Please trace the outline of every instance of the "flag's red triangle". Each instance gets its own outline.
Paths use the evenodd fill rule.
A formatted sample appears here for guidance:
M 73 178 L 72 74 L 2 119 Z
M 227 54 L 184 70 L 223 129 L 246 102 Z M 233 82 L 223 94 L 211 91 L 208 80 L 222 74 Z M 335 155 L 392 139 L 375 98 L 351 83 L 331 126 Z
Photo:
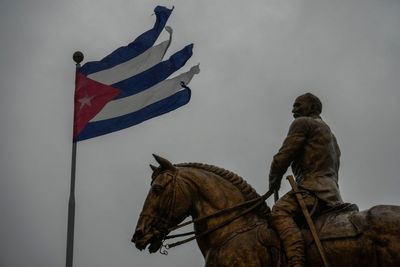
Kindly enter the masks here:
M 120 90 L 104 84 L 98 82 L 88 78 L 82 74 L 78 72 L 76 75 L 75 105 L 74 110 L 74 134 L 73 132 L 74 139 L 82 131 L 90 120 L 96 116 L 106 104 L 117 96 L 120 92 Z

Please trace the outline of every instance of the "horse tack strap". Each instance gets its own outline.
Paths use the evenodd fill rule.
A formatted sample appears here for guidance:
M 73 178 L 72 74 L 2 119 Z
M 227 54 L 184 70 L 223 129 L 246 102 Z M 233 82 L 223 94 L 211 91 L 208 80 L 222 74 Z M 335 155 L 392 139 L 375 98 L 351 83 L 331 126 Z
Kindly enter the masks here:
M 171 239 L 184 236 L 195 234 L 195 232 L 193 231 L 189 232 L 188 232 L 180 234 L 170 235 L 165 237 L 164 240 Z
M 170 228 L 167 230 L 170 232 L 181 228 L 185 226 L 205 220 L 214 217 L 216 217 L 230 211 L 236 210 L 237 209 L 248 205 L 259 201 L 261 202 L 264 201 L 270 197 L 274 192 L 273 190 L 269 190 L 268 192 L 261 196 L 241 203 L 235 206 L 224 209 L 221 210 L 211 214 L 186 222 Z
M 258 201 L 260 200 L 260 198 L 257 198 L 241 203 L 238 205 L 228 208 L 224 209 L 208 215 L 195 219 L 192 220 L 178 225 L 170 228 L 169 231 L 173 231 L 188 225 L 200 222 L 213 217 L 216 217 L 225 213 L 229 211 L 235 210 L 239 208 Z
M 258 202 L 242 212 L 235 216 L 234 216 L 226 221 L 225 221 L 218 225 L 199 234 L 183 240 L 174 243 L 163 245 L 167 249 L 186 243 L 191 241 L 195 239 L 206 235 L 217 230 L 222 227 L 228 224 L 242 216 L 250 212 L 259 206 L 259 205 L 263 203 L 264 199 L 265 196 L 267 198 L 271 195 L 272 195 L 273 191 L 268 191 L 266 194 L 259 198 L 257 198 Z M 236 206 L 232 208 L 237 208 L 243 206 L 244 203 L 249 204 L 245 202 Z M 171 237 L 166 236 L 164 240 L 168 239 Z M 187 235 L 190 233 L 185 233 L 181 235 Z M 215 215 L 217 213 L 215 213 L 211 215 Z M 201 218 L 204 219 L 205 217 Z M 220 210 L 223 211 L 225 210 Z
M 168 225 L 169 225 L 172 218 L 172 215 L 174 211 L 176 199 L 176 185 L 177 181 L 176 177 L 177 173 L 173 174 L 175 175 L 170 175 L 172 178 L 173 179 L 166 184 L 168 184 L 172 181 L 173 184 L 172 189 L 173 187 L 172 197 L 168 198 L 167 201 L 168 201 L 167 212 L 165 212 L 169 215 L 165 218 L 162 216 L 152 216 L 158 219 L 156 220 L 162 223 L 161 226 L 162 228 L 167 229 Z M 143 216 L 151 216 L 146 214 L 146 215 Z

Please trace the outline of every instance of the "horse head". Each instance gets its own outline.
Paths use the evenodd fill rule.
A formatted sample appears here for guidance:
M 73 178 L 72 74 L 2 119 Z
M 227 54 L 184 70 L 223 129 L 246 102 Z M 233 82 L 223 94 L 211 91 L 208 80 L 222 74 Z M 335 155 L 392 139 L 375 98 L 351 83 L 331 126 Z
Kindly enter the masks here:
M 161 247 L 163 239 L 169 233 L 168 229 L 184 220 L 188 215 L 191 204 L 184 191 L 181 185 L 181 181 L 178 176 L 180 170 L 167 160 L 157 155 L 153 155 L 160 166 L 158 167 L 151 165 L 150 166 L 153 171 L 150 191 L 147 196 L 132 239 L 138 249 L 143 250 L 150 244 L 149 249 L 149 253 L 154 253 Z

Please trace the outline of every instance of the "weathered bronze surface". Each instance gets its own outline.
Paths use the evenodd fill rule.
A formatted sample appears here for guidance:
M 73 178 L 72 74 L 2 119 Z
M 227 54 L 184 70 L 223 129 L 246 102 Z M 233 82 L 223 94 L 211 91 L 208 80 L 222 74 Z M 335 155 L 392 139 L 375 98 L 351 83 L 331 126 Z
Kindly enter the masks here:
M 156 169 L 153 165 L 152 185 L 145 202 L 132 239 L 138 249 L 143 250 L 149 245 L 149 252 L 157 252 L 162 246 L 164 237 L 169 233 L 169 229 L 183 221 L 187 217 L 200 218 L 218 211 L 234 206 L 247 200 L 257 198 L 258 194 L 238 175 L 217 167 L 198 163 L 191 163 L 174 165 L 162 158 L 155 157 L 160 164 Z M 319 231 L 320 237 L 327 254 L 327 258 L 331 266 L 352 267 L 359 266 L 376 267 L 380 266 L 395 267 L 400 266 L 400 206 L 377 206 L 368 210 L 360 212 L 344 207 L 342 213 L 329 212 L 319 217 L 315 223 Z M 269 209 L 264 202 L 259 208 L 208 234 L 197 239 L 198 245 L 205 259 L 205 266 L 209 267 L 236 266 L 251 267 L 270 266 L 288 266 L 286 259 L 277 234 L 271 226 Z M 238 214 L 247 207 L 236 210 L 194 224 L 195 233 L 199 234 L 220 224 Z M 323 266 L 314 244 L 307 230 L 303 230 L 306 242 L 306 266 L 313 267 Z
M 269 177 L 270 187 L 278 191 L 282 177 L 291 164 L 298 186 L 304 193 L 304 198 L 306 205 L 309 210 L 313 209 L 322 212 L 324 209 L 342 204 L 343 202 L 339 192 L 338 181 L 338 174 L 340 162 L 340 150 L 335 137 L 327 124 L 321 119 L 320 114 L 322 110 L 322 105 L 319 99 L 310 93 L 307 93 L 298 97 L 294 102 L 292 112 L 295 119 L 291 125 L 288 134 L 279 151 L 274 157 L 271 165 Z M 272 219 L 275 227 L 279 234 L 291 266 L 300 267 L 304 266 L 305 258 L 305 247 L 303 238 L 299 228 L 293 218 L 303 213 L 294 193 L 290 191 L 275 204 L 272 210 Z

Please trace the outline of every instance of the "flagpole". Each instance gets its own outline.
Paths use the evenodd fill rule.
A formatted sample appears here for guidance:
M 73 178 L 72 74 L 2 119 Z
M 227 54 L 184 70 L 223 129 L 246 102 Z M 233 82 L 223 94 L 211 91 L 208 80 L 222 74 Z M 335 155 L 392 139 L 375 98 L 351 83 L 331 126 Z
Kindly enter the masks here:
M 71 169 L 70 192 L 68 206 L 68 216 L 67 237 L 66 260 L 66 267 L 73 267 L 73 255 L 74 233 L 75 211 L 75 187 L 76 165 L 77 143 L 74 139 L 72 145 L 72 152 Z M 78 51 L 73 54 L 73 59 L 76 64 L 76 72 L 80 68 L 80 64 L 83 60 L 84 57 L 82 52 Z M 75 114 L 74 116 L 74 126 L 75 124 Z M 75 79 L 75 87 L 76 85 L 76 77 Z

